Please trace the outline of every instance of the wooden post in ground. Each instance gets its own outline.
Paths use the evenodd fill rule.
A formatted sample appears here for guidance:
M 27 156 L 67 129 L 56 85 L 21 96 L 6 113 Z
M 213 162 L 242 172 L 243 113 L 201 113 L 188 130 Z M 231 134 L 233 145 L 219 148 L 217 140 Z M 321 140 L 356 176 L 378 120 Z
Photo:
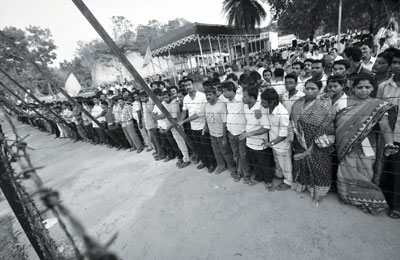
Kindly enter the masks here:
M 182 128 L 178 126 L 176 122 L 154 94 L 144 80 L 126 57 L 121 51 L 109 35 L 91 12 L 83 2 L 82 0 L 72 0 L 73 2 L 80 11 L 105 42 L 114 54 L 120 61 L 131 75 L 142 87 L 147 94 L 152 99 L 155 104 L 172 124 L 177 130 L 189 147 L 193 149 L 194 147 L 191 141 L 185 134 Z
M 63 259 L 58 252 L 54 240 L 52 240 L 44 226 L 42 218 L 32 199 L 29 196 L 22 185 L 18 183 L 14 176 L 14 173 L 10 165 L 9 159 L 9 155 L 7 152 L 4 134 L 0 124 L 0 189 L 3 193 L 28 239 L 40 259 L 42 260 L 55 259 L 53 260 Z

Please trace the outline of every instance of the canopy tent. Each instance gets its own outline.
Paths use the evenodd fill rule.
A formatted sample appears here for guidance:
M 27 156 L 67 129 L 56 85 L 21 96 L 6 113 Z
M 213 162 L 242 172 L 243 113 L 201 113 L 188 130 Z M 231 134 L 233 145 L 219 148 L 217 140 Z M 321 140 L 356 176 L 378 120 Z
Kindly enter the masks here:
M 222 25 L 217 25 L 194 23 L 182 27 L 166 35 L 155 40 L 150 46 L 153 56 L 176 55 L 199 54 L 203 52 L 218 52 L 222 50 L 228 52 L 227 46 L 237 46 L 242 41 L 246 39 L 249 40 L 253 40 L 260 39 L 261 30 L 259 29 L 254 30 L 251 34 L 238 34 L 233 27 Z

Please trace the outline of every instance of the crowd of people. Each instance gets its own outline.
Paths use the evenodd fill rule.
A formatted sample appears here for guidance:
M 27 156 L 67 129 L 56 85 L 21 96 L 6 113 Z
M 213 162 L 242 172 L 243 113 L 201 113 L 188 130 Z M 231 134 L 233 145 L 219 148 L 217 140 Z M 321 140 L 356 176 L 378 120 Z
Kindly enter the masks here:
M 226 66 L 224 76 L 212 70 L 200 86 L 191 77 L 183 77 L 176 86 L 158 80 L 150 84 L 152 92 L 169 113 L 170 117 L 159 108 L 146 92 L 138 88 L 122 88 L 99 92 L 93 98 L 77 98 L 77 103 L 59 102 L 34 107 L 46 118 L 39 117 L 30 107 L 24 107 L 24 113 L 18 115 L 19 120 L 33 125 L 44 131 L 55 134 L 57 138 L 68 138 L 137 152 L 152 152 L 154 160 L 167 162 L 176 159 L 176 166 L 181 169 L 195 163 L 198 170 L 204 169 L 209 173 L 219 174 L 227 170 L 234 181 L 250 185 L 263 181 L 267 191 L 292 189 L 298 192 L 310 191 L 313 205 L 317 206 L 329 191 L 337 192 L 340 202 L 357 206 L 365 212 L 375 214 L 388 209 L 389 218 L 400 219 L 400 117 L 397 110 L 400 100 L 400 50 L 390 47 L 374 55 L 372 40 L 366 37 L 357 43 L 340 50 L 334 47 L 326 49 L 324 56 L 306 57 L 303 51 L 293 48 L 290 55 L 271 59 L 271 55 L 260 53 L 252 59 L 250 64 L 244 64 L 239 74 L 230 66 Z M 191 142 L 186 142 L 180 130 L 184 132 Z M 274 184 L 274 179 L 281 179 L 279 185 Z M 54 110 L 63 120 L 49 111 Z

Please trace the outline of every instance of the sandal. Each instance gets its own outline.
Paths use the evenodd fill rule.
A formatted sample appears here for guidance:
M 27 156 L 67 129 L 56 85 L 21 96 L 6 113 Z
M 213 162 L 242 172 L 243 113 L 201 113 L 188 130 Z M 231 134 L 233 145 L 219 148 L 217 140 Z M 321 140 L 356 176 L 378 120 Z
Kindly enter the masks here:
M 269 190 L 271 192 L 275 190 L 275 185 L 274 187 L 273 183 L 268 183 L 265 185 L 268 192 Z
M 291 186 L 283 182 L 281 183 L 275 188 L 279 191 L 283 191 L 287 190 L 291 188 Z
M 253 186 L 259 182 L 253 179 L 250 179 L 247 184 L 250 186 Z
M 396 210 L 389 210 L 388 215 L 390 218 L 395 219 L 400 219 L 400 211 Z

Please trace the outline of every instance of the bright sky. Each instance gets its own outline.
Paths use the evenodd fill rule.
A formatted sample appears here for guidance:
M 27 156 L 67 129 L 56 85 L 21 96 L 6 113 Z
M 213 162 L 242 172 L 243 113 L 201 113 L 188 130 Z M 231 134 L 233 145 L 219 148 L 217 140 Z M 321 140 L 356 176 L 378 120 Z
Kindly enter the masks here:
M 98 35 L 75 6 L 71 0 L 0 0 L 0 27 L 1 29 L 7 26 L 13 26 L 19 28 L 24 28 L 29 25 L 34 25 L 50 29 L 57 46 L 57 59 L 56 64 L 65 59 L 70 61 L 73 57 L 77 46 L 76 41 L 89 41 L 98 37 Z M 184 18 L 191 22 L 195 22 L 217 24 L 227 24 L 226 20 L 221 12 L 223 0 L 113 0 L 84 0 L 85 3 L 92 12 L 109 33 L 111 32 L 111 16 L 118 15 L 124 16 L 132 22 L 135 27 L 140 24 L 147 24 L 147 20 L 154 19 L 163 22 L 177 18 Z M 265 26 L 269 19 L 268 19 L 261 25 Z

